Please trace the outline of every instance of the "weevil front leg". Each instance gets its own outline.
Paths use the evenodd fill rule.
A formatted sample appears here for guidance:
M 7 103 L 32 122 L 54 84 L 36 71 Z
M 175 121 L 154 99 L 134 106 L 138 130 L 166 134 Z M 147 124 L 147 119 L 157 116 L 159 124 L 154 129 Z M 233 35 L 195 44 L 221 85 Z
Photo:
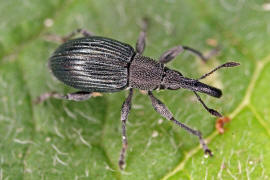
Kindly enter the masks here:
M 34 99 L 34 103 L 37 104 L 41 103 L 46 100 L 50 98 L 63 99 L 77 101 L 83 101 L 89 99 L 93 93 L 92 92 L 88 92 L 80 91 L 79 92 L 71 93 L 69 93 L 65 95 L 59 93 L 53 92 L 45 93 L 41 95 L 37 98 L 36 99 L 35 101 Z
M 138 39 L 136 43 L 136 51 L 138 54 L 142 55 L 145 48 L 146 34 L 146 32 L 148 24 L 148 20 L 146 18 L 144 19 L 143 20 L 141 31 L 139 35 Z
M 126 133 L 126 122 L 128 118 L 128 115 L 130 111 L 132 102 L 133 90 L 134 89 L 130 89 L 129 91 L 129 95 L 128 96 L 124 102 L 122 106 L 121 113 L 122 131 L 122 147 L 120 155 L 118 164 L 119 164 L 120 169 L 123 170 L 125 166 L 125 158 L 126 152 L 128 145 L 128 143 Z
M 219 50 L 219 47 L 215 48 L 206 55 L 204 55 L 199 51 L 194 49 L 187 46 L 183 46 L 179 45 L 179 46 L 174 47 L 170 49 L 165 52 L 160 56 L 159 61 L 160 63 L 165 64 L 171 61 L 179 54 L 185 50 L 190 52 L 197 56 L 203 61 L 205 62 L 213 56 L 217 54 Z
M 210 154 L 208 155 L 212 156 L 212 152 L 211 151 L 206 144 L 200 132 L 200 131 L 195 130 L 180 122 L 175 119 L 172 114 L 169 110 L 160 100 L 155 97 L 154 96 L 150 90 L 148 93 L 148 94 L 152 102 L 152 104 L 154 108 L 160 115 L 176 124 L 177 125 L 184 129 L 188 132 L 198 137 L 201 145 L 202 145 L 203 149 L 205 154 Z

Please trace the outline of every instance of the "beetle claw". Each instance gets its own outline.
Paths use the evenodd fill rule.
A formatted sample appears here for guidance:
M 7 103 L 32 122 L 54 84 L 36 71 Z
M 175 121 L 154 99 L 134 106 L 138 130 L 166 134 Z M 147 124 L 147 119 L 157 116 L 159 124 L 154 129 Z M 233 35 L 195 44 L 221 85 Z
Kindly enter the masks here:
M 206 154 L 204 155 L 208 155 L 212 157 L 213 155 L 212 151 L 209 149 L 205 149 L 204 153 Z
M 125 169 L 125 162 L 123 160 L 119 160 L 118 164 L 120 169 L 123 170 Z

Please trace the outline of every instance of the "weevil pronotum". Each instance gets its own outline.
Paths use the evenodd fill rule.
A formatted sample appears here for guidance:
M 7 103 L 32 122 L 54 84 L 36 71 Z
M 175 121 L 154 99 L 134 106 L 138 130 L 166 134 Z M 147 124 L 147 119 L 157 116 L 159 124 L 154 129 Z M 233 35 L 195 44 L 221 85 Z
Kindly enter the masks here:
M 125 159 L 127 147 L 126 124 L 131 107 L 132 98 L 134 89 L 147 91 L 149 97 L 155 110 L 162 116 L 184 129 L 188 132 L 198 137 L 205 154 L 213 155 L 211 151 L 207 146 L 200 132 L 191 128 L 175 119 L 167 107 L 158 99 L 153 95 L 152 91 L 161 89 L 170 90 L 177 90 L 181 88 L 191 90 L 196 96 L 198 100 L 209 113 L 217 117 L 223 117 L 220 113 L 213 109 L 208 108 L 197 92 L 203 93 L 218 98 L 222 95 L 221 90 L 203 83 L 199 81 L 221 68 L 238 66 L 240 63 L 232 62 L 228 62 L 219 66 L 197 79 L 193 79 L 185 77 L 178 71 L 169 68 L 164 65 L 173 60 L 176 56 L 185 50 L 194 54 L 204 61 L 208 58 L 195 49 L 185 46 L 179 45 L 168 50 L 161 55 L 158 61 L 142 55 L 145 47 L 146 31 L 146 24 L 145 22 L 137 41 L 135 51 L 130 45 L 108 38 L 96 36 L 85 30 L 80 29 L 63 38 L 64 42 L 53 54 L 49 60 L 49 66 L 54 76 L 65 84 L 80 90 L 77 92 L 64 95 L 57 93 L 46 93 L 37 98 L 36 102 L 39 103 L 51 97 L 55 98 L 79 101 L 88 100 L 94 92 L 102 92 L 107 93 L 116 92 L 128 89 L 129 93 L 122 106 L 121 112 L 122 132 L 122 147 L 119 159 L 119 166 L 122 170 L 125 166 Z M 81 34 L 85 37 L 70 40 L 75 34 Z

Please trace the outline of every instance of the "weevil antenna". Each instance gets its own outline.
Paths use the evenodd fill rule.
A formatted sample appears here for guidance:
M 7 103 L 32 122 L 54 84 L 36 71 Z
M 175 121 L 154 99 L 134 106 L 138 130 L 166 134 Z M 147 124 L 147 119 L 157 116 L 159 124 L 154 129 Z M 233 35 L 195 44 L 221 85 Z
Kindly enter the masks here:
M 223 116 L 218 112 L 216 110 L 208 108 L 207 106 L 200 97 L 195 91 L 193 91 L 196 96 L 198 100 L 208 112 L 214 116 L 219 117 L 219 118 Z
M 232 62 L 229 62 L 225 63 L 217 67 L 211 71 L 205 74 L 196 80 L 200 80 L 205 78 L 213 73 L 219 69 L 227 67 L 227 68 L 230 67 L 234 67 L 240 65 L 240 63 Z

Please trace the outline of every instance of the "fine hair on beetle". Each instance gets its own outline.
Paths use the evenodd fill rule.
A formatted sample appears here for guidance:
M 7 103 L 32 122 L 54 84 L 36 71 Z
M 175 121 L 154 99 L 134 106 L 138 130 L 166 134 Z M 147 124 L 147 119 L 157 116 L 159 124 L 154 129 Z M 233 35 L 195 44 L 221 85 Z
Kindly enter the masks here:
M 157 61 L 142 55 L 145 48 L 147 21 L 144 19 L 142 28 L 134 50 L 132 46 L 125 43 L 109 38 L 99 36 L 95 36 L 90 32 L 83 29 L 79 29 L 66 36 L 61 38 L 63 44 L 58 47 L 49 59 L 49 67 L 53 75 L 59 80 L 65 84 L 78 90 L 78 92 L 63 94 L 54 92 L 44 93 L 35 100 L 36 103 L 40 103 L 50 98 L 64 99 L 68 100 L 81 101 L 91 98 L 95 92 L 108 93 L 128 90 L 128 95 L 123 104 L 121 109 L 122 135 L 122 147 L 118 163 L 121 170 L 125 168 L 126 153 L 128 145 L 126 130 L 126 122 L 131 108 L 133 92 L 136 89 L 147 91 L 147 94 L 151 101 L 154 109 L 162 116 L 193 135 L 197 136 L 205 154 L 212 156 L 212 152 L 208 147 L 199 130 L 195 130 L 176 119 L 170 111 L 159 99 L 154 96 L 152 92 L 159 89 L 170 90 L 187 89 L 193 92 L 197 99 L 208 112 L 214 116 L 221 118 L 222 116 L 219 112 L 208 107 L 203 101 L 198 93 L 203 93 L 219 99 L 223 95 L 221 90 L 201 82 L 199 82 L 219 69 L 237 66 L 240 63 L 232 62 L 228 62 L 221 65 L 197 79 L 194 79 L 183 76 L 179 71 L 168 68 L 165 65 L 174 59 L 179 54 L 184 51 L 190 52 L 198 57 L 205 62 L 212 56 L 218 52 L 217 48 L 210 52 L 208 56 L 194 49 L 187 46 L 178 45 L 164 52 Z M 78 34 L 84 35 L 82 38 L 71 39 Z

